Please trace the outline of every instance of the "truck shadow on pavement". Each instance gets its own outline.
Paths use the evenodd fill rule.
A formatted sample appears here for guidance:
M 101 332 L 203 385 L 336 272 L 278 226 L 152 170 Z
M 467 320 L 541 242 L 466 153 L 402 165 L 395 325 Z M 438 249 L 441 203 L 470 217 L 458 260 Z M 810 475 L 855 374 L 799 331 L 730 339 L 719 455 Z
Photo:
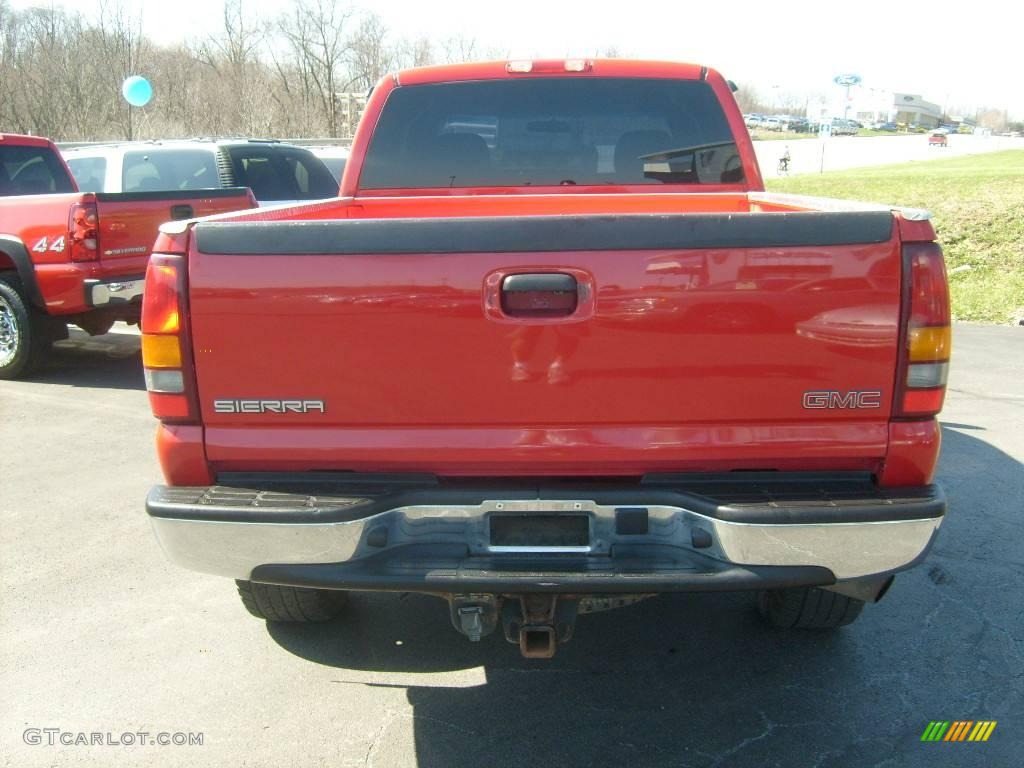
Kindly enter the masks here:
M 71 329 L 69 339 L 56 342 L 42 367 L 25 380 L 40 383 L 59 384 L 90 388 L 145 390 L 145 385 L 140 350 L 140 336 L 127 333 L 112 333 L 92 338 L 78 329 Z
M 349 685 L 381 688 L 381 701 L 403 689 L 409 706 L 380 705 L 385 715 L 368 736 L 367 765 L 411 765 L 406 734 L 412 731 L 419 768 L 452 768 L 492 766 L 779 766 L 932 765 L 936 745 L 921 744 L 920 735 L 931 719 L 1002 719 L 1015 730 L 1024 714 L 1021 671 L 1024 636 L 1018 599 L 1024 568 L 1024 545 L 1019 533 L 1024 466 L 979 438 L 984 433 L 967 425 L 946 425 L 940 475 L 953 509 L 928 560 L 898 578 L 889 595 L 852 626 L 833 633 L 788 633 L 767 628 L 756 617 L 752 594 L 675 594 L 651 599 L 631 607 L 579 618 L 575 638 L 550 661 L 526 660 L 497 633 L 473 645 L 451 629 L 445 602 L 425 595 L 356 594 L 339 620 L 315 627 L 268 625 L 270 636 L 287 651 L 316 664 L 337 668 L 337 707 L 342 710 Z M 1015 738 L 978 745 L 944 745 L 943 765 L 1010 764 Z M 984 758 L 966 751 L 985 747 Z

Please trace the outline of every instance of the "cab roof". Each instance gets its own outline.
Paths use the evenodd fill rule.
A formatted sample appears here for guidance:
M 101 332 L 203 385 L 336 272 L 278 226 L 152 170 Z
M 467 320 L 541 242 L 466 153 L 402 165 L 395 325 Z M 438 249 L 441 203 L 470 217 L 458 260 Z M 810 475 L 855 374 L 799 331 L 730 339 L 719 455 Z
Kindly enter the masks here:
M 52 142 L 47 138 L 35 136 L 7 133 L 0 133 L 0 146 L 4 145 L 25 146 L 35 146 L 42 147 L 51 146 Z
M 697 64 L 677 62 L 615 59 L 568 58 L 564 59 L 516 59 L 463 64 L 429 66 L 403 70 L 394 75 L 396 85 L 415 85 L 491 79 L 562 76 L 571 77 L 619 77 L 685 79 L 697 80 L 706 78 L 709 68 Z M 527 62 L 531 63 L 530 72 L 510 70 Z M 580 65 L 583 69 L 568 69 Z

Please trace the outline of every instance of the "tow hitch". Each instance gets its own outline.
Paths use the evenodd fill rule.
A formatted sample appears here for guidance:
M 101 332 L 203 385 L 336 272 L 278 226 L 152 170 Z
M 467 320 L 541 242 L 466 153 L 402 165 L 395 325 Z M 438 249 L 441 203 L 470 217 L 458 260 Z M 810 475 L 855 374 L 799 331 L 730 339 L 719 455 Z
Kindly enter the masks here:
M 501 596 L 475 594 L 449 596 L 452 623 L 456 629 L 472 641 L 477 642 L 494 631 L 500 618 L 506 640 L 518 645 L 523 656 L 529 658 L 550 658 L 554 656 L 558 644 L 568 642 L 572 636 L 578 609 L 579 598 L 568 598 L 556 595 L 536 594 Z
M 566 643 L 572 638 L 577 616 L 629 606 L 653 596 L 649 594 L 595 595 L 514 594 L 506 595 L 480 594 L 456 594 L 444 596 L 449 601 L 451 621 L 455 628 L 473 642 L 477 642 L 494 631 L 500 619 L 506 641 L 518 645 L 523 656 L 527 658 L 553 658 L 559 645 Z
M 578 610 L 578 599 L 568 599 L 557 595 L 539 594 L 528 594 L 504 600 L 501 614 L 503 629 L 507 641 L 518 645 L 523 656 L 527 658 L 553 658 L 558 644 L 568 642 L 572 636 Z

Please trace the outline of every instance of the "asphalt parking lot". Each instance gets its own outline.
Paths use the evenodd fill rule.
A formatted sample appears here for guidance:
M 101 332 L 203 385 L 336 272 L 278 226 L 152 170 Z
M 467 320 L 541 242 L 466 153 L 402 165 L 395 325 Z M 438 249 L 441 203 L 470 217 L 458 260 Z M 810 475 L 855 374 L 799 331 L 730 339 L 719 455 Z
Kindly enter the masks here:
M 269 627 L 246 615 L 228 580 L 186 572 L 164 561 L 141 508 L 147 489 L 160 478 L 134 334 L 63 342 L 51 366 L 31 381 L 0 383 L 0 758 L 4 766 L 308 765 L 452 768 L 494 766 L 905 766 L 1019 766 L 1024 733 L 1024 328 L 959 325 L 955 329 L 955 360 L 944 417 L 944 447 L 940 469 L 952 510 L 926 563 L 899 577 L 889 595 L 847 630 L 828 635 L 787 634 L 764 629 L 755 618 L 751 595 L 675 595 L 579 620 L 576 639 L 552 661 L 527 661 L 496 635 L 475 646 L 454 633 L 442 602 L 425 596 L 356 595 L 342 619 L 314 628 Z M 23 735 L 28 728 L 58 728 L 64 732 L 202 732 L 202 746 L 26 745 Z M 998 720 L 987 743 L 921 743 L 919 738 L 930 720 Z

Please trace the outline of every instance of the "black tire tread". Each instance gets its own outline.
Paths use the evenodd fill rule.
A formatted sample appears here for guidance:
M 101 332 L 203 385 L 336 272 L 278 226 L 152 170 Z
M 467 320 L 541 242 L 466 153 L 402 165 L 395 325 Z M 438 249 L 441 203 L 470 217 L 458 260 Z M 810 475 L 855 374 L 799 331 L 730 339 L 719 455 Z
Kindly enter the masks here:
M 279 622 L 308 623 L 327 621 L 336 616 L 343 606 L 347 596 L 346 592 L 264 584 L 241 580 L 235 580 L 238 592 L 244 606 L 251 615 L 269 621 Z
M 764 619 L 774 627 L 788 629 L 832 629 L 851 624 L 860 614 L 864 605 L 864 601 L 824 589 L 810 587 L 772 591 L 759 595 L 758 604 L 759 611 Z

